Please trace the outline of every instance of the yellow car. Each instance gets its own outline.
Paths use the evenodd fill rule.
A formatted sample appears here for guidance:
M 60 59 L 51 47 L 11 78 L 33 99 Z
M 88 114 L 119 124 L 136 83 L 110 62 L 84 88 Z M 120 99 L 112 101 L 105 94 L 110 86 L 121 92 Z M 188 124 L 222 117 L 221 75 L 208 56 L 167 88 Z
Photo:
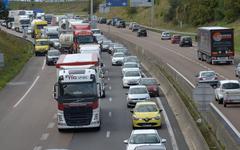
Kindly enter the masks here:
M 143 128 L 154 127 L 161 128 L 162 121 L 161 120 L 161 115 L 160 113 L 162 110 L 158 108 L 158 107 L 155 102 L 150 101 L 144 102 L 138 102 L 133 110 L 131 110 L 132 114 L 132 124 L 133 128 Z
M 48 39 L 36 39 L 34 46 L 35 50 L 35 55 L 38 56 L 38 54 L 44 54 L 42 53 L 46 54 L 48 51 L 50 47 L 49 48 L 49 43 Z

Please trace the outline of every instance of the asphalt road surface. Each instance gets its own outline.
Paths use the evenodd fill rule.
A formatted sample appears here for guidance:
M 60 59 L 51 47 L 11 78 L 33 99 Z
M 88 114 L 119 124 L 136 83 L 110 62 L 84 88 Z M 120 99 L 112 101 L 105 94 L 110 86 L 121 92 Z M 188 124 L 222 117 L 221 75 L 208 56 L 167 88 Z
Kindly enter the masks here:
M 145 49 L 145 52 L 150 52 L 156 56 L 164 62 L 172 66 L 180 73 L 185 77 L 194 85 L 196 85 L 196 79 L 195 75 L 200 71 L 205 70 L 212 70 L 216 71 L 219 75 L 221 79 L 236 79 L 234 72 L 234 65 L 211 65 L 201 61 L 197 59 L 197 47 L 181 47 L 177 44 L 173 44 L 168 40 L 165 41 L 161 40 L 161 35 L 159 33 L 148 31 L 148 37 L 139 38 L 136 34 L 127 29 L 120 29 L 110 26 L 102 25 L 97 26 L 104 31 L 116 35 L 132 42 L 141 47 Z M 223 105 L 219 105 L 216 101 L 213 101 L 214 105 L 225 115 L 236 128 L 240 131 L 240 122 L 238 114 L 240 113 L 240 108 L 239 110 L 240 105 L 234 105 L 224 108 Z
M 109 54 L 103 54 L 103 58 L 107 71 L 105 75 L 106 91 L 106 98 L 101 99 L 102 113 L 102 126 L 100 131 L 86 130 L 69 131 L 64 133 L 59 133 L 56 126 L 57 110 L 56 111 L 57 105 L 55 100 L 53 100 L 52 95 L 53 86 L 56 81 L 56 70 L 54 66 L 46 66 L 45 64 L 44 57 L 32 57 L 30 61 L 26 64 L 24 68 L 0 93 L 1 100 L 0 103 L 0 149 L 9 150 L 32 150 L 55 149 L 88 150 L 120 150 L 125 149 L 125 145 L 122 141 L 128 138 L 132 130 L 131 125 L 131 115 L 126 103 L 126 95 L 127 89 L 122 89 L 121 82 L 120 67 L 115 66 L 111 66 Z M 162 101 L 168 117 L 172 126 L 178 149 L 187 149 L 187 146 L 172 112 L 168 105 L 166 99 L 163 97 L 159 97 Z M 165 121 L 162 127 L 159 131 L 160 136 L 167 139 L 166 145 L 167 149 L 173 149 L 173 144 L 166 126 Z M 12 35 L 17 33 L 11 31 Z

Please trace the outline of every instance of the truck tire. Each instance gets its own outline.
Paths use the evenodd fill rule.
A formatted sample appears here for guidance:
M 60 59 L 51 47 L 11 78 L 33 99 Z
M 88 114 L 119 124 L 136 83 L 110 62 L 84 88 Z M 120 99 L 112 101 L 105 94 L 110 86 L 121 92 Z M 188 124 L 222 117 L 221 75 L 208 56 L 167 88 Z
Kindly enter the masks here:
M 64 129 L 59 129 L 58 127 L 58 131 L 61 133 L 65 131 Z

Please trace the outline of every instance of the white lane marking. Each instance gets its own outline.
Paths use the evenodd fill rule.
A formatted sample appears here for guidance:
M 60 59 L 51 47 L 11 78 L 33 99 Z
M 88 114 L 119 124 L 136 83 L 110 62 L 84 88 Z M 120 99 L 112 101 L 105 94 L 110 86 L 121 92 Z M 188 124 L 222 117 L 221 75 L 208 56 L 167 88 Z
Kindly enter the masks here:
M 46 59 L 44 59 L 42 67 L 42 70 L 44 70 L 46 62 Z
M 55 125 L 55 123 L 54 122 L 50 122 L 47 127 L 49 129 L 54 127 Z
M 165 119 L 165 122 L 167 126 L 168 132 L 169 132 L 172 144 L 173 150 L 177 150 L 179 149 L 177 144 L 176 139 L 174 134 L 173 129 L 170 123 L 169 119 L 165 110 L 161 101 L 159 97 L 155 98 L 157 99 L 158 104 L 163 111 L 162 112 Z
M 113 87 L 109 86 L 109 90 L 112 90 L 112 88 Z
M 112 101 L 112 97 L 109 97 L 109 101 L 111 102 Z
M 110 131 L 107 131 L 106 136 L 106 138 L 109 138 L 111 133 Z
M 26 92 L 21 98 L 13 107 L 16 108 L 24 99 L 34 86 L 38 80 L 40 76 L 37 76 L 36 78 L 30 87 Z
M 36 146 L 32 149 L 35 150 L 42 150 L 42 146 Z
M 42 135 L 40 139 L 42 141 L 48 140 L 46 139 L 49 137 L 49 133 L 46 133 L 42 134 Z
M 195 85 L 191 82 L 177 70 L 172 66 L 171 65 L 167 63 L 167 65 L 177 73 L 185 80 L 194 88 L 195 88 Z
M 57 114 L 54 114 L 53 117 L 53 119 L 56 119 L 57 118 Z
M 110 78 L 108 76 L 108 81 L 110 81 Z
M 113 116 L 112 115 L 112 112 L 109 112 L 109 117 Z
M 239 132 L 235 127 L 227 118 L 213 103 L 210 103 L 210 105 L 223 119 L 228 125 L 235 133 L 238 137 L 239 139 L 240 137 L 240 133 Z

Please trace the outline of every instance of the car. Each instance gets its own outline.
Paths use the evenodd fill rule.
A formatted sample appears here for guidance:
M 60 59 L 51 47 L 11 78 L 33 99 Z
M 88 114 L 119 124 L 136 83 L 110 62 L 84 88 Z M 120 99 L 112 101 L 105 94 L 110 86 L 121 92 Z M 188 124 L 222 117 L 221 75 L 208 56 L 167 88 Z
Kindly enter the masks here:
M 127 144 L 126 149 L 127 150 L 134 150 L 136 147 L 146 145 L 160 145 L 160 146 L 164 145 L 165 142 L 166 144 L 166 139 L 160 137 L 157 131 L 158 130 L 152 129 L 139 129 L 137 130 L 133 130 L 129 138 L 129 139 L 124 140 L 124 143 Z
M 135 24 L 138 24 L 135 22 L 130 22 L 128 28 L 130 30 L 132 30 L 132 26 Z
M 240 63 L 238 63 L 238 64 L 235 68 L 235 75 L 236 77 L 240 77 Z
M 136 85 L 132 86 L 132 85 L 129 87 L 129 91 L 125 94 L 127 94 L 127 105 L 128 109 L 130 107 L 135 107 L 136 103 L 139 102 L 143 101 L 150 100 L 150 96 L 146 87 L 147 86 L 141 85 Z
M 142 36 L 147 37 L 147 30 L 144 28 L 139 28 L 137 32 L 137 36 L 140 37 Z
M 181 36 L 182 35 L 175 34 L 173 35 L 172 35 L 171 39 L 171 43 L 174 44 L 179 44 Z
M 100 29 L 91 29 L 91 30 L 93 34 L 93 36 L 103 35 L 102 34 L 102 33 Z
M 101 18 L 99 21 L 100 24 L 106 24 L 107 23 L 107 19 L 105 18 Z
M 114 49 L 112 53 L 112 55 L 117 52 L 117 53 L 120 52 L 124 53 L 125 56 L 129 55 L 129 52 L 127 48 L 123 47 L 118 47 L 114 48 Z
M 107 39 L 105 41 L 104 39 L 100 45 L 101 51 L 105 51 L 105 52 L 109 51 L 110 43 L 111 45 L 112 41 Z
M 205 83 L 209 84 L 213 87 L 217 87 L 216 86 L 219 80 L 218 79 L 218 75 L 214 72 L 216 71 L 201 71 L 196 75 L 198 84 L 201 83 Z
M 161 35 L 161 40 L 170 40 L 171 38 L 171 36 L 169 32 L 162 32 Z
M 119 43 L 113 43 L 113 44 L 109 46 L 108 54 L 109 52 L 109 54 L 113 54 L 115 49 L 118 48 L 125 48 L 124 45 L 123 45 Z
M 130 69 L 135 68 L 136 70 L 140 70 L 140 65 L 138 63 L 134 62 L 127 62 L 123 64 L 122 67 L 122 75 L 124 75 L 127 70 Z
M 116 27 L 119 28 L 126 28 L 126 24 L 124 20 L 118 20 L 116 24 Z
M 121 19 L 117 17 L 113 17 L 111 23 L 112 26 L 115 26 L 117 22 L 117 21 L 121 20 Z
M 106 24 L 109 25 L 111 25 L 112 21 L 111 19 L 107 19 L 107 20 Z
M 189 36 L 182 36 L 180 39 L 179 45 L 180 47 L 187 46 L 192 47 L 192 38 Z
M 124 57 L 125 57 L 125 54 L 121 52 L 116 52 L 118 53 L 114 53 L 114 55 L 112 57 L 112 65 L 122 65 Z
M 160 91 L 159 86 L 161 84 L 158 84 L 156 79 L 154 78 L 141 78 L 139 83 L 140 85 L 144 85 L 146 86 L 151 97 L 158 97 L 159 95 L 159 89 Z
M 134 109 L 131 110 L 132 116 L 132 125 L 133 129 L 140 128 L 161 128 L 162 125 L 161 116 L 160 112 L 163 110 L 159 109 L 155 102 L 151 101 L 146 101 L 144 102 L 137 102 L 134 108 Z
M 57 61 L 61 54 L 59 50 L 55 49 L 51 49 L 47 52 L 46 57 L 46 64 L 48 65 L 52 65 L 50 64 L 54 65 Z
M 139 80 L 140 80 L 142 76 L 140 70 L 138 69 L 139 70 L 131 68 L 130 68 L 128 69 L 127 69 L 123 76 L 122 80 L 122 84 L 123 88 L 129 87 L 131 85 L 137 85 L 139 84 Z
M 132 32 L 134 32 L 138 31 L 138 30 L 140 27 L 140 25 L 138 24 L 133 24 L 132 28 Z
M 137 57 L 138 56 L 126 56 L 124 59 L 124 63 L 129 62 L 134 62 L 139 63 L 140 62 Z
M 238 80 L 220 80 L 217 85 L 217 88 L 215 90 L 215 100 L 218 101 L 219 104 L 224 104 L 224 106 L 225 108 L 227 104 L 234 103 L 240 103 L 240 84 Z
M 165 145 L 143 145 L 135 147 L 135 149 L 133 150 L 166 150 L 166 149 Z

